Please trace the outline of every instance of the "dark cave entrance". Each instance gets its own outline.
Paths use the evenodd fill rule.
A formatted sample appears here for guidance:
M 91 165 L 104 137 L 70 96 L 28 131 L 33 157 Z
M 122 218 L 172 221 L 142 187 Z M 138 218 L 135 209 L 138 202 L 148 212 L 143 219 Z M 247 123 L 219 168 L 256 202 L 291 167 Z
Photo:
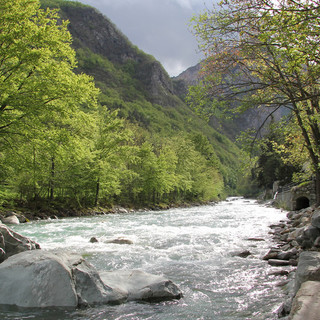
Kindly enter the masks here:
M 296 199 L 295 210 L 300 210 L 306 208 L 310 206 L 310 202 L 308 198 L 304 196 L 300 197 Z

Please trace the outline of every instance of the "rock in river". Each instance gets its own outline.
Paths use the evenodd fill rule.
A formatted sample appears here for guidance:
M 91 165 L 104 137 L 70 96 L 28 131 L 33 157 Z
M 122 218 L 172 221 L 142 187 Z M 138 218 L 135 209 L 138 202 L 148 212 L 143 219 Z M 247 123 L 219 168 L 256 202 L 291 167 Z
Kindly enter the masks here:
M 13 305 L 24 307 L 74 307 L 98 304 L 121 303 L 130 300 L 165 300 L 182 297 L 182 293 L 175 284 L 161 276 L 150 275 L 140 271 L 126 271 L 104 272 L 101 277 L 94 267 L 77 254 L 60 251 L 52 251 L 34 250 L 20 253 L 9 258 L 0 265 L 0 281 L 1 285 L 0 296 L 0 304 Z
M 7 224 L 11 224 L 16 225 L 20 223 L 20 222 L 17 216 L 13 214 L 11 215 L 9 215 L 1 219 L 2 223 Z
M 0 224 L 0 250 L 1 248 L 0 262 L 1 262 L 11 256 L 24 251 L 38 249 L 40 248 L 39 244 L 31 240 L 30 239 L 19 234 L 10 229 L 6 226 L 2 224 Z
M 101 273 L 101 277 L 105 283 L 113 288 L 126 293 L 128 300 L 157 301 L 175 299 L 179 299 L 182 297 L 182 293 L 178 287 L 171 281 L 162 276 L 150 274 L 139 270 L 122 270 L 118 271 L 106 272 Z

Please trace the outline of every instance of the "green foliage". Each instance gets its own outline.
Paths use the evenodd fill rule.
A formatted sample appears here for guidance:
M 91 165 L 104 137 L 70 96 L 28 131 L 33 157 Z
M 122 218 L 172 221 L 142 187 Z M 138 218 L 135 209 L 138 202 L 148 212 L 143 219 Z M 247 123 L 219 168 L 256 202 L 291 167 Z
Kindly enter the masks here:
M 56 10 L 40 10 L 38 1 L 17 0 L 8 2 L 1 0 L 0 5 L 0 12 L 1 16 L 0 23 L 0 54 L 1 58 L 0 75 L 0 139 L 2 144 L 10 144 L 13 136 L 26 134 L 26 129 L 30 135 L 30 130 L 37 130 L 37 121 L 41 118 L 55 118 L 57 114 L 67 116 L 80 105 L 95 105 L 97 93 L 91 78 L 82 74 L 76 75 L 73 71 L 76 65 L 75 54 L 70 46 L 71 38 L 65 22 L 59 23 Z
M 231 107 L 235 100 L 239 103 L 237 108 L 240 112 L 261 106 L 270 108 L 269 117 L 281 106 L 289 108 L 296 120 L 294 124 L 299 132 L 308 153 L 309 158 L 320 190 L 320 130 L 319 79 L 320 72 L 319 53 L 319 16 L 320 10 L 318 1 L 288 0 L 276 2 L 272 1 L 242 0 L 221 1 L 219 6 L 205 12 L 193 19 L 195 32 L 199 37 L 201 49 L 205 51 L 207 55 L 202 72 L 204 86 L 199 97 L 202 101 L 199 106 L 203 113 L 211 110 L 207 102 L 214 98 L 220 100 L 229 102 L 225 107 Z M 190 93 L 197 98 L 198 92 L 194 90 Z M 320 191 L 317 195 L 317 201 L 320 205 Z M 263 152 L 264 155 L 271 148 L 267 147 Z M 301 158 L 298 151 L 294 156 Z M 263 163 L 268 167 L 266 160 L 264 158 Z
M 9 2 L 0 0 L 0 50 L 2 58 L 0 68 L 0 204 L 11 205 L 18 199 L 34 205 L 45 203 L 49 206 L 57 203 L 69 207 L 108 205 L 115 203 L 135 205 L 145 205 L 174 202 L 215 200 L 225 192 L 225 188 L 235 188 L 238 149 L 228 140 L 195 116 L 183 102 L 173 95 L 168 98 L 160 92 L 159 104 L 152 101 L 139 72 L 141 66 L 135 59 L 129 59 L 122 63 L 112 61 L 86 47 L 79 46 L 76 53 L 71 46 L 71 36 L 67 29 L 68 23 L 60 19 L 55 9 L 41 9 L 38 0 L 16 0 Z M 52 8 L 69 6 L 82 7 L 77 2 L 45 0 L 41 2 L 43 8 L 48 7 Z M 155 59 L 133 48 L 143 62 L 143 74 L 155 63 Z M 170 104 L 160 105 L 164 101 L 170 101 Z

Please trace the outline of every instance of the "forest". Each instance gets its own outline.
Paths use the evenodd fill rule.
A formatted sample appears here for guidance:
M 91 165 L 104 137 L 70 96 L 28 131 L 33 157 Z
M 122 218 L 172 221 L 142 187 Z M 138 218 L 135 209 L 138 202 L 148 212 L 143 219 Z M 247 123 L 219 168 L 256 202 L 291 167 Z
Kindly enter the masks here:
M 199 40 L 199 45 L 206 55 L 202 68 L 202 76 L 201 85 L 190 88 L 189 99 L 194 109 L 201 114 L 225 113 L 231 110 L 235 113 L 261 109 L 268 110 L 266 121 L 270 127 L 261 135 L 262 127 L 242 135 L 241 139 L 252 157 L 251 170 L 255 180 L 261 184 L 270 188 L 273 181 L 278 180 L 284 184 L 291 180 L 297 184 L 313 179 L 316 184 L 317 204 L 320 205 L 320 133 L 319 42 L 320 28 L 319 19 L 320 8 L 319 1 L 289 0 L 276 1 L 261 0 L 221 1 L 218 5 L 194 18 L 193 23 L 194 31 Z M 286 116 L 279 121 L 275 121 L 274 116 L 279 109 L 285 110 Z
M 154 58 L 145 54 L 124 40 L 129 49 L 143 61 L 142 66 L 133 59 L 120 63 L 95 52 L 88 47 L 80 46 L 76 36 L 71 36 L 69 22 L 63 18 L 68 9 L 88 10 L 88 7 L 75 2 L 61 1 L 53 2 L 61 8 L 52 8 L 52 1 L 22 0 L 7 1 L 1 0 L 0 5 L 0 89 L 0 206 L 4 208 L 25 207 L 39 210 L 57 207 L 78 208 L 109 207 L 115 204 L 136 207 L 210 201 L 217 200 L 236 190 L 237 182 L 237 155 L 241 152 L 231 141 L 211 128 L 191 111 L 179 97 L 172 94 L 169 101 L 164 99 L 168 94 L 158 95 L 156 100 L 150 98 L 150 94 L 135 75 L 142 72 L 144 77 L 150 65 L 158 65 Z

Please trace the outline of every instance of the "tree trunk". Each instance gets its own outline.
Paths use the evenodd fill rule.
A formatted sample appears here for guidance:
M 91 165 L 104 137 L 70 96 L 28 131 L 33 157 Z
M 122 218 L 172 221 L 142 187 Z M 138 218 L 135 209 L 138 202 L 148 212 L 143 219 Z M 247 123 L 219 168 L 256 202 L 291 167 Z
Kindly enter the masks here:
M 51 170 L 50 174 L 49 189 L 49 197 L 50 201 L 52 201 L 54 197 L 54 184 L 55 170 L 55 166 L 54 155 L 51 159 Z
M 315 185 L 316 201 L 316 205 L 317 207 L 320 206 L 320 169 L 318 169 L 316 170 L 315 179 Z
M 100 178 L 98 178 L 96 184 L 96 192 L 94 206 L 97 206 L 98 204 L 99 199 L 100 185 Z

